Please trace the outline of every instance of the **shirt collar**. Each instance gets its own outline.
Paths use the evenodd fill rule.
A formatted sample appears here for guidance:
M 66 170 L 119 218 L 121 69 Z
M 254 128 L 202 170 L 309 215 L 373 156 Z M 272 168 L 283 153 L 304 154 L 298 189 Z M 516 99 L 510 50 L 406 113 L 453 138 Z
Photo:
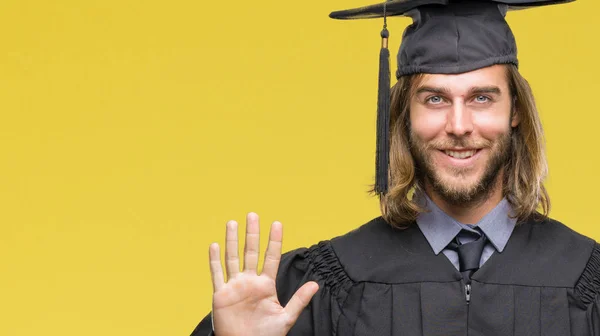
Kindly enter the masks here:
M 417 191 L 414 196 L 415 201 L 420 205 L 430 211 L 424 212 L 419 214 L 416 221 L 419 228 L 422 232 L 436 255 L 442 251 L 466 225 L 459 222 L 448 215 L 442 210 L 423 192 Z M 487 214 L 475 225 L 481 229 L 497 251 L 502 253 L 511 235 L 516 223 L 516 218 L 510 218 L 512 208 L 508 202 L 504 197 L 498 205 Z

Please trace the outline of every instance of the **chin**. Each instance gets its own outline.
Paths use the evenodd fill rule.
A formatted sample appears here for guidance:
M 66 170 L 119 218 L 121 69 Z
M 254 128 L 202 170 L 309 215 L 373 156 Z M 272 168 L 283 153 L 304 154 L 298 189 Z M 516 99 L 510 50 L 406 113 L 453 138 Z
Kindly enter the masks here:
M 453 173 L 444 172 L 442 176 L 438 176 L 437 180 L 442 184 L 446 186 L 455 190 L 467 190 L 471 189 L 480 184 L 483 177 L 481 172 L 476 172 L 472 171 L 451 172 Z
M 447 196 L 453 195 L 455 196 L 451 198 L 470 199 L 469 195 L 476 194 L 481 185 L 482 176 L 479 174 L 471 174 L 467 176 L 461 174 L 457 175 L 447 175 L 437 179 L 437 189 L 442 189 Z
M 451 194 L 462 195 L 469 195 L 471 194 L 477 189 L 478 185 L 477 183 L 472 183 L 468 184 L 462 183 L 444 183 L 444 189 L 448 191 L 447 192 Z
M 434 177 L 436 179 L 430 179 L 434 192 L 450 203 L 458 205 L 463 205 L 480 201 L 486 197 L 493 189 L 498 176 L 497 171 L 486 172 L 472 171 L 468 173 L 464 172 L 443 172 Z

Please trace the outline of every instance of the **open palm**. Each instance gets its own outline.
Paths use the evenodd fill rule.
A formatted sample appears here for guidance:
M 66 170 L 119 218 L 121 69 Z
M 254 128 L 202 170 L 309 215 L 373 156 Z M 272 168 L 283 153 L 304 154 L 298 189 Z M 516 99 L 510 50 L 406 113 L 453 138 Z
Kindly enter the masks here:
M 318 289 L 318 285 L 314 282 L 308 282 L 297 291 L 284 308 L 278 301 L 275 281 L 281 256 L 282 238 L 282 225 L 278 222 L 272 223 L 263 269 L 260 276 L 257 272 L 259 253 L 259 228 L 258 215 L 251 213 L 247 215 L 246 236 L 246 242 L 244 252 L 244 270 L 240 273 L 240 263 L 238 255 L 238 225 L 234 220 L 227 223 L 225 261 L 228 278 L 226 283 L 221 263 L 219 245 L 215 243 L 210 246 L 209 257 L 214 291 L 213 298 L 213 319 L 215 336 L 223 336 L 258 335 L 271 336 L 278 336 L 287 334 L 304 308 Z

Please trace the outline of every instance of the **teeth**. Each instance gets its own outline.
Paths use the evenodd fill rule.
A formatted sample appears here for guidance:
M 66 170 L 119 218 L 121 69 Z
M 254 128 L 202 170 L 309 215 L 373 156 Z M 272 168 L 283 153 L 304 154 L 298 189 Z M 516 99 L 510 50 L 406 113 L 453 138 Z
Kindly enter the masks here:
M 453 151 L 445 150 L 444 153 L 454 158 L 463 159 L 473 156 L 475 154 L 476 150 L 464 151 L 459 151 L 461 152 L 455 151 Z

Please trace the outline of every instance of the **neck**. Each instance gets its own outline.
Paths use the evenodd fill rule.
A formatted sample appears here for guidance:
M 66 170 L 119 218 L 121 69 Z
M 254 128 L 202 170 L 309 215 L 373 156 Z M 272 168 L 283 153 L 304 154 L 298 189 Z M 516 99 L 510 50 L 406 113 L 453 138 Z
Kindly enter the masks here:
M 465 224 L 476 224 L 487 214 L 499 204 L 503 197 L 502 188 L 502 171 L 497 177 L 490 192 L 482 199 L 473 202 L 462 204 L 456 204 L 449 202 L 440 195 L 434 191 L 429 183 L 425 183 L 425 191 L 431 200 L 444 212 L 459 222 Z

